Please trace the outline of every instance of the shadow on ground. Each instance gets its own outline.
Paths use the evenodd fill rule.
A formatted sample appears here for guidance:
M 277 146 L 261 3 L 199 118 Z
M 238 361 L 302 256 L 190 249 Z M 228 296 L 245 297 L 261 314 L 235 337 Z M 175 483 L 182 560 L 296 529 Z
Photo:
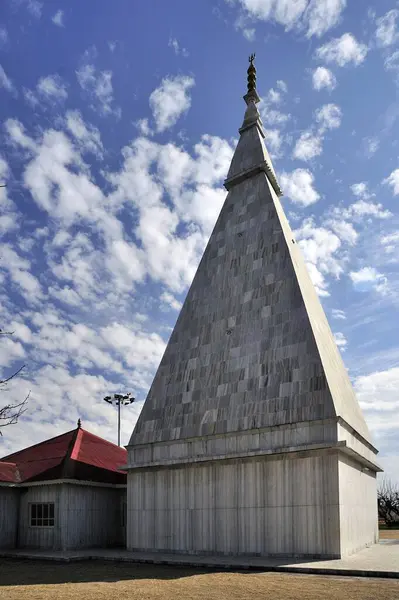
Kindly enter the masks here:
M 113 582 L 125 580 L 144 579 L 171 580 L 219 571 L 219 569 L 206 569 L 202 568 L 166 565 L 156 565 L 95 560 L 95 561 L 88 560 L 68 563 L 50 561 L 7 559 L 0 559 L 0 586 L 14 586 L 71 583 L 106 582 Z

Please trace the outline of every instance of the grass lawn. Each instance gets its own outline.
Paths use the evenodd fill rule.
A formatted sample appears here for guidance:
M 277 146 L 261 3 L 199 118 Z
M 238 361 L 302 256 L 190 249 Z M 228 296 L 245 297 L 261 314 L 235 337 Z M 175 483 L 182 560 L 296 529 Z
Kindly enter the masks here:
M 301 575 L 272 573 L 220 572 L 171 566 L 158 566 L 92 561 L 64 564 L 36 561 L 2 560 L 0 564 L 0 599 L 15 600 L 199 600 L 340 600 L 397 600 L 399 596 L 399 580 L 326 577 L 314 575 Z

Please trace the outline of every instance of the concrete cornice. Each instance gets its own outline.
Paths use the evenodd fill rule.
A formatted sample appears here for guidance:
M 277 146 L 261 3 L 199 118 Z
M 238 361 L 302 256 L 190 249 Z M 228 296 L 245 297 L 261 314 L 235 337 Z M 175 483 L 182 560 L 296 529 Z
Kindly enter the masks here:
M 251 177 L 263 171 L 267 176 L 274 190 L 279 197 L 283 195 L 283 193 L 276 179 L 270 166 L 266 160 L 261 163 L 228 179 L 224 180 L 224 186 L 228 192 L 234 186 Z
M 55 485 L 67 484 L 72 485 L 76 485 L 88 487 L 99 487 L 117 489 L 125 489 L 127 484 L 112 484 L 79 480 L 71 479 L 54 479 L 56 480 L 38 481 L 30 482 L 26 482 L 18 484 L 12 484 L 16 487 L 33 487 Z

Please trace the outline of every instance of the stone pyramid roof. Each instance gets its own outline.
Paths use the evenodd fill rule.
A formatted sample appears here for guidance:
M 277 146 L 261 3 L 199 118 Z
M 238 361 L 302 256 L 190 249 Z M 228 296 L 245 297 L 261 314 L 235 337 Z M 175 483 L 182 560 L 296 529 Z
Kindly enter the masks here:
M 262 430 L 275 427 L 304 427 L 308 424 L 341 423 L 375 454 L 370 442 L 369 432 L 329 325 L 278 197 L 281 193 L 272 163 L 264 143 L 264 132 L 256 105 L 259 99 L 254 89 L 245 96 L 247 107 L 238 143 L 225 184 L 228 194 L 185 301 L 128 446 L 133 446 L 193 440 Z M 194 451 L 185 449 L 186 456 Z

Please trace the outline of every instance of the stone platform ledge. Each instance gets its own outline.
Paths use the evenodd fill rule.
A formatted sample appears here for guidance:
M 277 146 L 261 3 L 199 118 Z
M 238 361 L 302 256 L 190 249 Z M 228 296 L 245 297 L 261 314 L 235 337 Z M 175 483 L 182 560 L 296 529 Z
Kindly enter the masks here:
M 5 558 L 40 560 L 46 560 L 60 562 L 72 562 L 88 560 L 99 560 L 168 565 L 229 570 L 249 570 L 265 572 L 283 572 L 358 577 L 399 578 L 399 540 L 387 540 L 363 550 L 345 559 L 326 560 L 280 559 L 275 558 L 259 557 L 208 556 L 142 552 L 138 553 L 125 550 L 105 550 L 100 549 L 69 551 L 18 550 L 0 550 L 0 557 Z

